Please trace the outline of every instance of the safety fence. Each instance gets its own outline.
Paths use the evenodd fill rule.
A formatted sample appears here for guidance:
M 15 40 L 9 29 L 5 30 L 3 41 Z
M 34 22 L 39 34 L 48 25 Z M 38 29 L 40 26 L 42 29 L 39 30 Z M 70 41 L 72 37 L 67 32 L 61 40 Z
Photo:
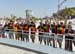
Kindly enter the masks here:
M 75 34 L 64 34 L 66 35 L 60 34 L 56 34 L 52 33 L 48 32 L 50 33 L 36 31 L 35 33 L 35 31 L 31 31 L 31 29 L 28 30 L 30 31 L 20 30 L 16 31 L 12 29 L 5 29 L 5 30 L 0 32 L 0 37 L 2 38 L 6 38 L 10 39 L 23 41 L 27 42 L 31 42 L 31 43 L 44 45 L 49 46 L 56 48 L 61 48 L 62 49 L 69 50 L 70 52 L 69 47 L 72 51 L 72 48 L 74 52 L 75 50 Z M 68 37 L 69 35 L 70 37 L 69 36 L 70 39 L 64 37 Z

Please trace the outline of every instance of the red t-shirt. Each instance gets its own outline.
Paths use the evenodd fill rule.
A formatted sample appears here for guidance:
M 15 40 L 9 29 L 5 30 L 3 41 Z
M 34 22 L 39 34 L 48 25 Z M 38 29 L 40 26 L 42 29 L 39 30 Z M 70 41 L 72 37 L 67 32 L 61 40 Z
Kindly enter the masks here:
M 25 33 L 29 33 L 29 25 L 25 25 L 24 24 L 23 29 Z

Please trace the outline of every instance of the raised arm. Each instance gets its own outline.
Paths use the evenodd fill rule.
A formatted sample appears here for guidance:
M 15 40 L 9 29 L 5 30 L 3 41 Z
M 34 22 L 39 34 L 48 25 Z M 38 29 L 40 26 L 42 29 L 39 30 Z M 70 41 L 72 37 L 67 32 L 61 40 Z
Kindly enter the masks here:
M 64 24 L 66 27 L 67 23 L 67 16 L 65 16 L 65 20 Z

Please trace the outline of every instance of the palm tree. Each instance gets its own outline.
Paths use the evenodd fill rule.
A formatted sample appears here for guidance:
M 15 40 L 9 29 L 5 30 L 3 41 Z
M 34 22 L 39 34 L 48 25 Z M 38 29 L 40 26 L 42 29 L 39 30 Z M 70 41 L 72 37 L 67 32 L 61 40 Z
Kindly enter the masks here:
M 11 20 L 15 21 L 17 18 L 18 17 L 12 14 L 9 16 L 11 16 Z
M 70 16 L 75 15 L 75 9 L 73 8 L 65 8 L 64 13 L 63 15 L 66 16 Z
M 22 20 L 22 17 L 19 17 L 18 20 Z

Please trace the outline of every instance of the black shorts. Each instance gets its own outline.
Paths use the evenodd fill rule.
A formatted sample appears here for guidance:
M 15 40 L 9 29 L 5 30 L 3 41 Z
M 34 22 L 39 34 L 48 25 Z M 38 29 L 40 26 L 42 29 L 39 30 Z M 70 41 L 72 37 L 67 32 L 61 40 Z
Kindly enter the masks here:
M 65 36 L 65 39 L 74 39 L 74 37 L 70 36 Z

